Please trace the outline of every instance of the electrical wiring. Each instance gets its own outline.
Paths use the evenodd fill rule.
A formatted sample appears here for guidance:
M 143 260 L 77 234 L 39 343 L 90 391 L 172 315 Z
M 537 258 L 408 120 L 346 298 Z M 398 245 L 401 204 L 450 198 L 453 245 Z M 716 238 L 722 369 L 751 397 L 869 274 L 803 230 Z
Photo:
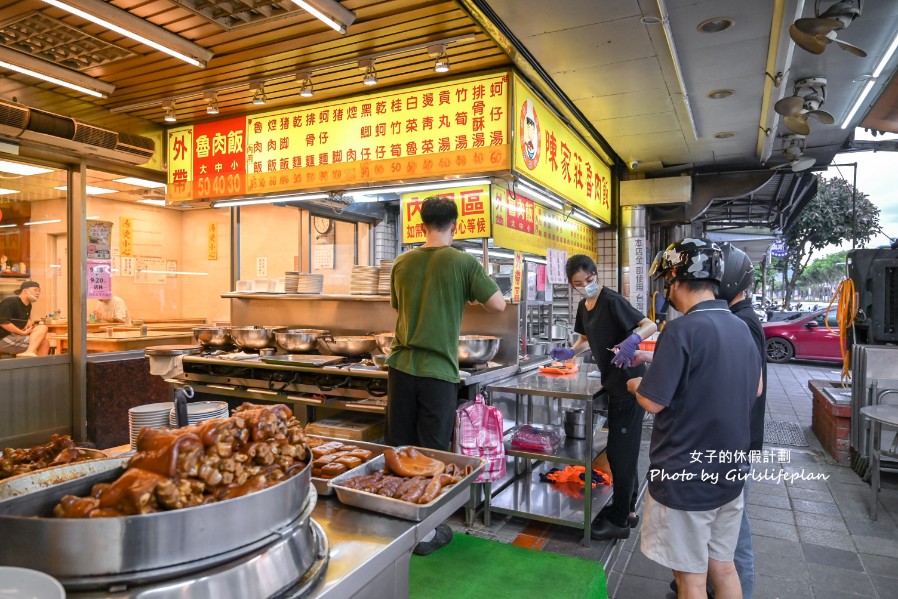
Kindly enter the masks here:
M 841 374 L 842 381 L 846 384 L 850 381 L 851 373 L 851 351 L 847 344 L 849 329 L 853 327 L 857 310 L 857 296 L 853 279 L 847 278 L 840 283 L 827 308 L 827 315 L 838 298 L 837 319 L 839 327 L 840 345 L 843 361 L 843 368 Z M 827 318 L 825 327 L 832 333 L 836 332 L 830 326 Z

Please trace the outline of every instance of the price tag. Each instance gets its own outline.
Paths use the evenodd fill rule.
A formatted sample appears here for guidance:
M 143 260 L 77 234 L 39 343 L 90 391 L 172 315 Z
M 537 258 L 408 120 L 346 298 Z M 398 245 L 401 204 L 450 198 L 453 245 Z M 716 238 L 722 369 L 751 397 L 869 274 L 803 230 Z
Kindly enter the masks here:
M 87 260 L 87 299 L 110 299 L 112 296 L 112 271 L 110 261 L 102 260 Z

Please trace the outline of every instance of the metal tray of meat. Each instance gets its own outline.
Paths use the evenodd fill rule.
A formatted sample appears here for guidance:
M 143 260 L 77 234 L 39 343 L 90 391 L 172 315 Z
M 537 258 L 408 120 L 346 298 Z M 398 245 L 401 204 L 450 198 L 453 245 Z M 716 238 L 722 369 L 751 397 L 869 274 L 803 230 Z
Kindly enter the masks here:
M 372 455 L 370 460 L 382 455 L 384 451 L 388 446 L 384 445 L 366 442 L 315 435 L 307 435 L 307 437 L 321 439 L 327 442 L 339 442 L 345 445 L 351 445 L 359 448 L 371 451 Z M 320 496 L 326 496 L 333 495 L 334 491 L 332 487 L 328 484 L 331 479 L 321 478 L 312 476 L 311 480 L 313 485 Z M 364 463 L 357 467 L 361 467 Z
M 447 502 L 470 487 L 486 463 L 480 458 L 464 456 L 459 454 L 415 447 L 419 452 L 429 457 L 448 463 L 454 463 L 464 468 L 470 466 L 472 471 L 457 483 L 447 488 L 442 489 L 440 494 L 431 502 L 424 504 L 416 504 L 346 487 L 341 484 L 354 476 L 369 475 L 385 467 L 385 457 L 381 455 L 330 480 L 330 484 L 341 502 L 345 504 L 408 520 L 419 522 L 423 520 Z
M 6 478 L 0 481 L 0 500 L 6 499 L 40 490 L 46 487 L 63 482 L 108 471 L 123 465 L 128 458 L 124 457 L 108 458 L 105 453 L 95 450 L 84 450 L 90 452 L 91 457 L 68 464 L 53 466 Z

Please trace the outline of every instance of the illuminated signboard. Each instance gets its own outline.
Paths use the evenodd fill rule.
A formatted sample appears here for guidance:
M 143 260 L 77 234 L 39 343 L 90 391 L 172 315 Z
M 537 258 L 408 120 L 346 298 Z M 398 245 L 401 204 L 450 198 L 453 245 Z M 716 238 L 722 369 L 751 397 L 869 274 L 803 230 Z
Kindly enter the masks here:
M 514 101 L 512 114 L 515 137 L 513 144 L 513 169 L 536 182 L 605 222 L 611 223 L 610 189 L 611 175 L 609 167 L 556 116 L 519 77 L 514 77 Z
M 485 184 L 478 186 L 462 187 L 453 189 L 432 191 L 414 194 L 404 194 L 401 198 L 401 212 L 402 240 L 404 244 L 422 243 L 426 240 L 420 215 L 420 208 L 425 198 L 433 196 L 443 196 L 453 198 L 458 208 L 459 215 L 456 225 L 455 239 L 485 238 L 491 236 L 490 199 L 490 185 Z
M 214 198 L 251 194 L 360 186 L 379 182 L 421 180 L 476 173 L 510 170 L 509 126 L 508 111 L 510 92 L 507 72 L 432 83 L 414 87 L 293 108 L 169 130 L 169 182 L 173 187 L 173 199 Z
M 560 212 L 537 204 L 531 200 L 515 194 L 501 183 L 491 186 L 493 226 L 492 236 L 495 246 L 545 256 L 549 248 L 567 251 L 568 255 L 585 254 L 597 261 L 598 232 L 589 226 L 569 217 L 565 219 Z

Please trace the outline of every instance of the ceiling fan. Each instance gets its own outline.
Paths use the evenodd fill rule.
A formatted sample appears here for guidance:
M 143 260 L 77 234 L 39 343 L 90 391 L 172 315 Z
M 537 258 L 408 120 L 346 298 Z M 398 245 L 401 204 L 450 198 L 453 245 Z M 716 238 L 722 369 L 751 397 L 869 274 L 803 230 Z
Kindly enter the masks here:
M 844 50 L 861 57 L 866 57 L 867 53 L 863 49 L 838 39 L 836 32 L 849 26 L 861 13 L 864 0 L 839 0 L 822 13 L 820 11 L 821 0 L 815 0 L 815 18 L 799 18 L 790 27 L 790 36 L 797 45 L 809 52 L 815 54 L 821 54 L 830 43 L 835 43 Z
M 783 116 L 785 126 L 793 132 L 802 135 L 810 135 L 810 127 L 808 123 L 808 117 L 812 117 L 824 124 L 834 124 L 834 116 L 820 109 L 826 99 L 826 79 L 822 77 L 811 77 L 796 81 L 794 87 L 794 95 L 781 99 L 775 104 L 774 109 L 777 113 Z M 806 91 L 810 93 L 802 95 Z
M 784 143 L 783 152 L 788 161 L 788 163 L 772 167 L 772 170 L 777 170 L 789 168 L 794 172 L 800 172 L 811 168 L 817 161 L 811 157 L 802 157 L 805 150 L 805 135 L 797 134 L 788 134 L 782 137 Z

